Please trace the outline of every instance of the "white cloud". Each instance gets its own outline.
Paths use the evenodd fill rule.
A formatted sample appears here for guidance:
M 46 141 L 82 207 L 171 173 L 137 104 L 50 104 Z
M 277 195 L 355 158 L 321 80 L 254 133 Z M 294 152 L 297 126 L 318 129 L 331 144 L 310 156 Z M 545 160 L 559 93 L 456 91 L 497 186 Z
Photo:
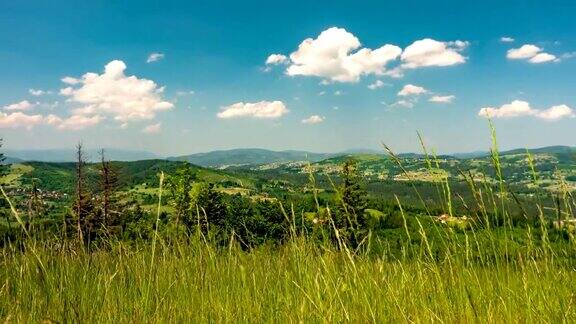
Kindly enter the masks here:
M 102 119 L 100 116 L 87 117 L 78 115 L 74 115 L 66 119 L 62 119 L 62 118 L 52 114 L 45 116 L 40 114 L 30 115 L 20 112 L 16 112 L 9 114 L 0 112 L 0 128 L 22 128 L 31 129 L 36 126 L 43 125 L 49 125 L 61 130 L 79 130 L 89 126 L 97 125 Z
M 536 64 L 554 61 L 558 61 L 557 56 L 547 53 L 543 52 L 543 49 L 537 46 L 530 44 L 524 44 L 519 48 L 511 49 L 507 51 L 506 58 L 514 60 L 528 60 L 528 62 Z
M 0 128 L 22 128 L 31 129 L 36 126 L 43 125 L 49 125 L 61 130 L 79 130 L 89 126 L 97 125 L 102 119 L 100 116 L 96 116 L 88 117 L 76 115 L 65 119 L 52 114 L 45 116 L 40 114 L 30 115 L 20 112 L 16 112 L 8 114 L 0 112 Z
M 31 103 L 27 100 L 24 100 L 17 103 L 10 104 L 3 107 L 4 110 L 13 111 L 19 110 L 22 111 L 28 110 L 36 106 L 38 104 L 36 103 Z
M 302 75 L 307 76 L 317 76 L 333 82 L 357 82 L 362 75 L 372 74 L 381 75 L 386 71 L 386 65 L 398 58 L 402 51 L 400 47 L 388 44 L 374 50 L 366 48 L 360 48 L 361 44 L 357 37 L 342 28 L 332 27 L 322 32 L 316 39 L 308 38 L 300 44 L 297 51 L 293 52 L 290 56 L 291 63 L 286 72 L 290 76 Z
M 322 84 L 327 84 L 331 82 L 356 82 L 363 76 L 368 75 L 389 76 L 393 78 L 401 78 L 404 74 L 404 69 L 412 69 L 431 66 L 449 66 L 463 63 L 468 59 L 460 53 L 468 47 L 468 42 L 459 40 L 448 42 L 442 42 L 427 38 L 413 42 L 404 51 L 396 45 L 387 44 L 376 49 L 363 48 L 359 40 L 356 36 L 342 28 L 332 27 L 321 32 L 317 38 L 307 38 L 301 43 L 296 51 L 290 54 L 289 58 L 281 54 L 271 54 L 265 63 L 270 64 L 289 63 L 286 74 L 292 76 L 300 75 L 305 76 L 314 76 L 322 78 Z M 401 64 L 389 69 L 388 65 L 396 60 L 401 59 Z M 265 70 L 269 70 L 269 66 Z
M 265 63 L 267 65 L 273 65 L 284 64 L 288 62 L 288 58 L 284 55 L 280 54 L 273 54 L 269 55 Z
M 515 100 L 509 104 L 505 104 L 498 108 L 490 107 L 481 108 L 478 114 L 479 116 L 489 118 L 511 118 L 516 117 L 531 116 L 546 120 L 552 121 L 568 117 L 574 117 L 575 115 L 572 109 L 565 105 L 554 106 L 543 110 L 533 109 L 527 101 Z
M 177 91 L 176 94 L 178 96 L 183 96 L 194 95 L 195 93 L 195 91 L 191 90 L 187 91 Z
M 439 103 L 452 103 L 455 98 L 455 96 L 453 95 L 447 95 L 443 96 L 439 95 L 433 95 L 429 100 L 430 102 Z
M 28 89 L 29 93 L 33 96 L 40 96 L 48 94 L 51 94 L 51 91 L 46 91 L 38 89 Z
M 100 74 L 94 73 L 86 73 L 81 78 L 65 77 L 61 81 L 71 86 L 59 90 L 61 95 L 68 97 L 67 102 L 71 105 L 76 105 L 69 116 L 63 117 L 51 114 L 46 116 L 41 114 L 30 115 L 19 112 L 10 114 L 0 113 L 0 127 L 4 128 L 9 127 L 15 128 L 20 127 L 31 128 L 37 125 L 49 125 L 61 130 L 78 130 L 93 126 L 110 117 L 126 126 L 129 121 L 154 119 L 158 112 L 171 109 L 174 104 L 162 100 L 163 88 L 156 85 L 153 81 L 125 75 L 126 65 L 121 61 L 112 61 L 106 65 L 104 73 Z M 31 103 L 25 100 L 18 103 L 2 107 L 6 110 L 28 110 L 38 105 L 49 108 L 57 106 L 58 102 L 51 104 Z M 30 89 L 30 94 L 37 95 L 50 93 L 46 91 Z
M 30 129 L 37 125 L 44 124 L 44 117 L 41 115 L 30 115 L 20 112 L 15 112 L 7 114 L 0 111 L 0 128 L 23 128 Z
M 261 101 L 254 103 L 248 103 L 240 102 L 228 106 L 222 107 L 220 112 L 217 115 L 218 118 L 225 119 L 247 117 L 262 119 L 274 119 L 279 118 L 289 112 L 288 110 L 282 101 Z
M 146 61 L 147 63 L 151 63 L 156 62 L 163 59 L 166 56 L 162 53 L 158 53 L 154 52 L 156 53 L 151 53 L 148 57 Z
M 397 66 L 385 72 L 384 71 L 384 75 L 388 76 L 395 79 L 402 78 L 404 75 L 404 71 L 401 66 Z
M 343 94 L 340 90 L 336 90 L 334 93 L 335 96 L 341 96 Z
M 515 49 L 511 49 L 507 51 L 507 58 L 510 59 L 526 59 L 530 58 L 534 56 L 542 50 L 542 49 L 534 45 L 530 44 L 526 44 L 524 45 L 523 45 L 519 48 Z
M 55 126 L 61 130 L 81 130 L 99 124 L 104 118 L 98 115 L 89 116 L 79 115 L 73 115 L 65 119 L 61 119 L 60 117 L 52 115 L 46 116 L 46 123 Z
M 77 79 L 75 86 L 61 89 L 60 94 L 69 97 L 68 101 L 82 106 L 73 111 L 73 115 L 82 115 L 86 117 L 103 116 L 110 116 L 115 120 L 122 123 L 137 120 L 152 120 L 158 112 L 169 110 L 173 108 L 173 104 L 162 100 L 163 87 L 158 87 L 155 82 L 145 79 L 140 79 L 135 76 L 126 76 L 124 72 L 127 66 L 122 61 L 116 60 L 106 64 L 104 73 L 100 74 L 94 73 L 85 73 L 81 79 Z
M 515 40 L 515 39 L 511 37 L 508 37 L 504 36 L 506 37 L 501 37 L 500 40 L 501 42 L 506 43 L 514 42 Z
M 155 134 L 160 132 L 161 130 L 161 123 L 157 123 L 155 124 L 149 125 L 145 127 L 142 131 L 142 132 L 150 134 Z
M 479 116 L 490 118 L 506 118 L 526 116 L 533 115 L 535 111 L 531 108 L 529 103 L 524 101 L 519 100 L 515 100 L 509 104 L 505 104 L 498 108 L 490 107 L 481 108 L 479 112 Z
M 399 100 L 393 104 L 391 105 L 394 106 L 398 106 L 406 108 L 413 108 L 415 104 L 415 102 L 410 100 Z
M 530 64 L 531 63 L 535 63 L 535 64 L 548 62 L 557 60 L 556 56 L 548 53 L 540 53 L 529 59 Z
M 62 82 L 70 85 L 74 85 L 79 83 L 80 81 L 79 79 L 68 76 L 65 77 L 61 79 Z
M 376 80 L 375 82 L 369 85 L 368 86 L 369 89 L 374 90 L 382 87 L 386 85 L 383 81 L 379 80 Z
M 399 91 L 397 95 L 400 96 L 407 96 L 424 94 L 428 92 L 425 88 L 418 86 L 413 85 L 411 84 L 407 84 Z
M 427 38 L 416 41 L 407 47 L 402 54 L 401 57 L 403 63 L 402 67 L 410 69 L 434 66 L 448 66 L 465 63 L 466 58 L 459 53 L 468 46 L 468 42 L 458 40 L 453 42 L 442 42 Z
M 317 115 L 313 115 L 301 121 L 304 124 L 317 124 L 323 122 L 325 119 L 325 117 Z
M 536 113 L 536 116 L 542 119 L 548 120 L 552 121 L 568 117 L 575 117 L 575 115 L 572 109 L 566 105 L 557 105 L 559 106 L 554 106 L 549 108 L 545 110 L 540 111 Z

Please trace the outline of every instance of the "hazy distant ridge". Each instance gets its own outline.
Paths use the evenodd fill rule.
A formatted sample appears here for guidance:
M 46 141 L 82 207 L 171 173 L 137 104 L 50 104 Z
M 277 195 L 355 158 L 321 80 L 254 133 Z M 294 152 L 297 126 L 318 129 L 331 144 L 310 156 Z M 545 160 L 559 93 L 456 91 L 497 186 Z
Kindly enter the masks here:
M 10 163 L 21 161 L 57 162 L 70 162 L 75 161 L 75 149 L 49 149 L 47 150 L 5 150 L 3 153 L 12 160 Z M 115 161 L 133 161 L 155 159 L 160 158 L 155 154 L 150 152 L 134 150 L 114 149 L 105 149 L 107 159 Z M 86 157 L 90 162 L 97 161 L 100 157 L 98 149 L 88 149 L 86 152 Z
M 193 164 L 208 167 L 215 167 L 229 165 L 264 164 L 279 162 L 286 162 L 307 160 L 311 162 L 319 161 L 337 155 L 333 153 L 315 153 L 303 151 L 290 150 L 284 151 L 275 151 L 263 149 L 233 149 L 229 150 L 221 150 L 204 153 L 199 153 L 188 155 L 173 157 L 169 157 L 168 160 L 181 161 L 187 161 Z

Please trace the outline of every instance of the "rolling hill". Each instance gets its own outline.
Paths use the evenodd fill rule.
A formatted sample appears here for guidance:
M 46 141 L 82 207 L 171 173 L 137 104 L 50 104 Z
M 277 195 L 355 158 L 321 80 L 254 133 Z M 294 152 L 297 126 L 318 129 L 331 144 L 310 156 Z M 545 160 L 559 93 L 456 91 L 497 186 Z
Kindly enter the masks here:
M 337 155 L 332 153 L 314 153 L 303 151 L 295 151 L 291 150 L 283 151 L 275 151 L 263 149 L 234 149 L 230 150 L 223 150 L 207 152 L 168 158 L 168 160 L 175 161 L 187 161 L 193 164 L 206 167 L 220 167 L 240 165 L 257 165 L 281 162 L 304 161 L 316 162 Z

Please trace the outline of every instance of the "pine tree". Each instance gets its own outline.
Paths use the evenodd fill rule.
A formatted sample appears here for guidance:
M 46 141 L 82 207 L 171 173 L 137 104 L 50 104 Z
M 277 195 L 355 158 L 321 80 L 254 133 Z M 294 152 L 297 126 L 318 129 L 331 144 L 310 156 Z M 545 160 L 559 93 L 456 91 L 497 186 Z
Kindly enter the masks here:
M 359 172 L 357 165 L 357 161 L 350 159 L 343 164 L 341 173 L 342 181 L 340 190 L 341 202 L 341 210 L 347 217 L 347 219 L 351 226 L 363 225 L 363 215 L 364 211 L 367 207 L 367 199 L 366 201 L 367 193 L 362 182 L 362 177 Z

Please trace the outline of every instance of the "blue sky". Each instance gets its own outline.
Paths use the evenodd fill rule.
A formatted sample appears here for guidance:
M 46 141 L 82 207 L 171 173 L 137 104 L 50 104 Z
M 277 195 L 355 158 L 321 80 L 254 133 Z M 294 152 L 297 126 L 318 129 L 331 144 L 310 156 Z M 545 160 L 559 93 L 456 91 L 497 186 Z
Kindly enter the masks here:
M 576 3 L 572 1 L 479 1 L 471 4 L 460 1 L 293 1 L 288 3 L 264 1 L 4 1 L 0 2 L 0 134 L 7 148 L 18 149 L 71 147 L 81 139 L 87 146 L 141 149 L 168 155 L 241 147 L 338 151 L 353 148 L 378 148 L 383 141 L 398 151 L 418 151 L 416 131 L 421 131 L 429 145 L 443 153 L 485 150 L 491 145 L 486 116 L 494 118 L 502 148 L 575 145 L 576 105 Z

